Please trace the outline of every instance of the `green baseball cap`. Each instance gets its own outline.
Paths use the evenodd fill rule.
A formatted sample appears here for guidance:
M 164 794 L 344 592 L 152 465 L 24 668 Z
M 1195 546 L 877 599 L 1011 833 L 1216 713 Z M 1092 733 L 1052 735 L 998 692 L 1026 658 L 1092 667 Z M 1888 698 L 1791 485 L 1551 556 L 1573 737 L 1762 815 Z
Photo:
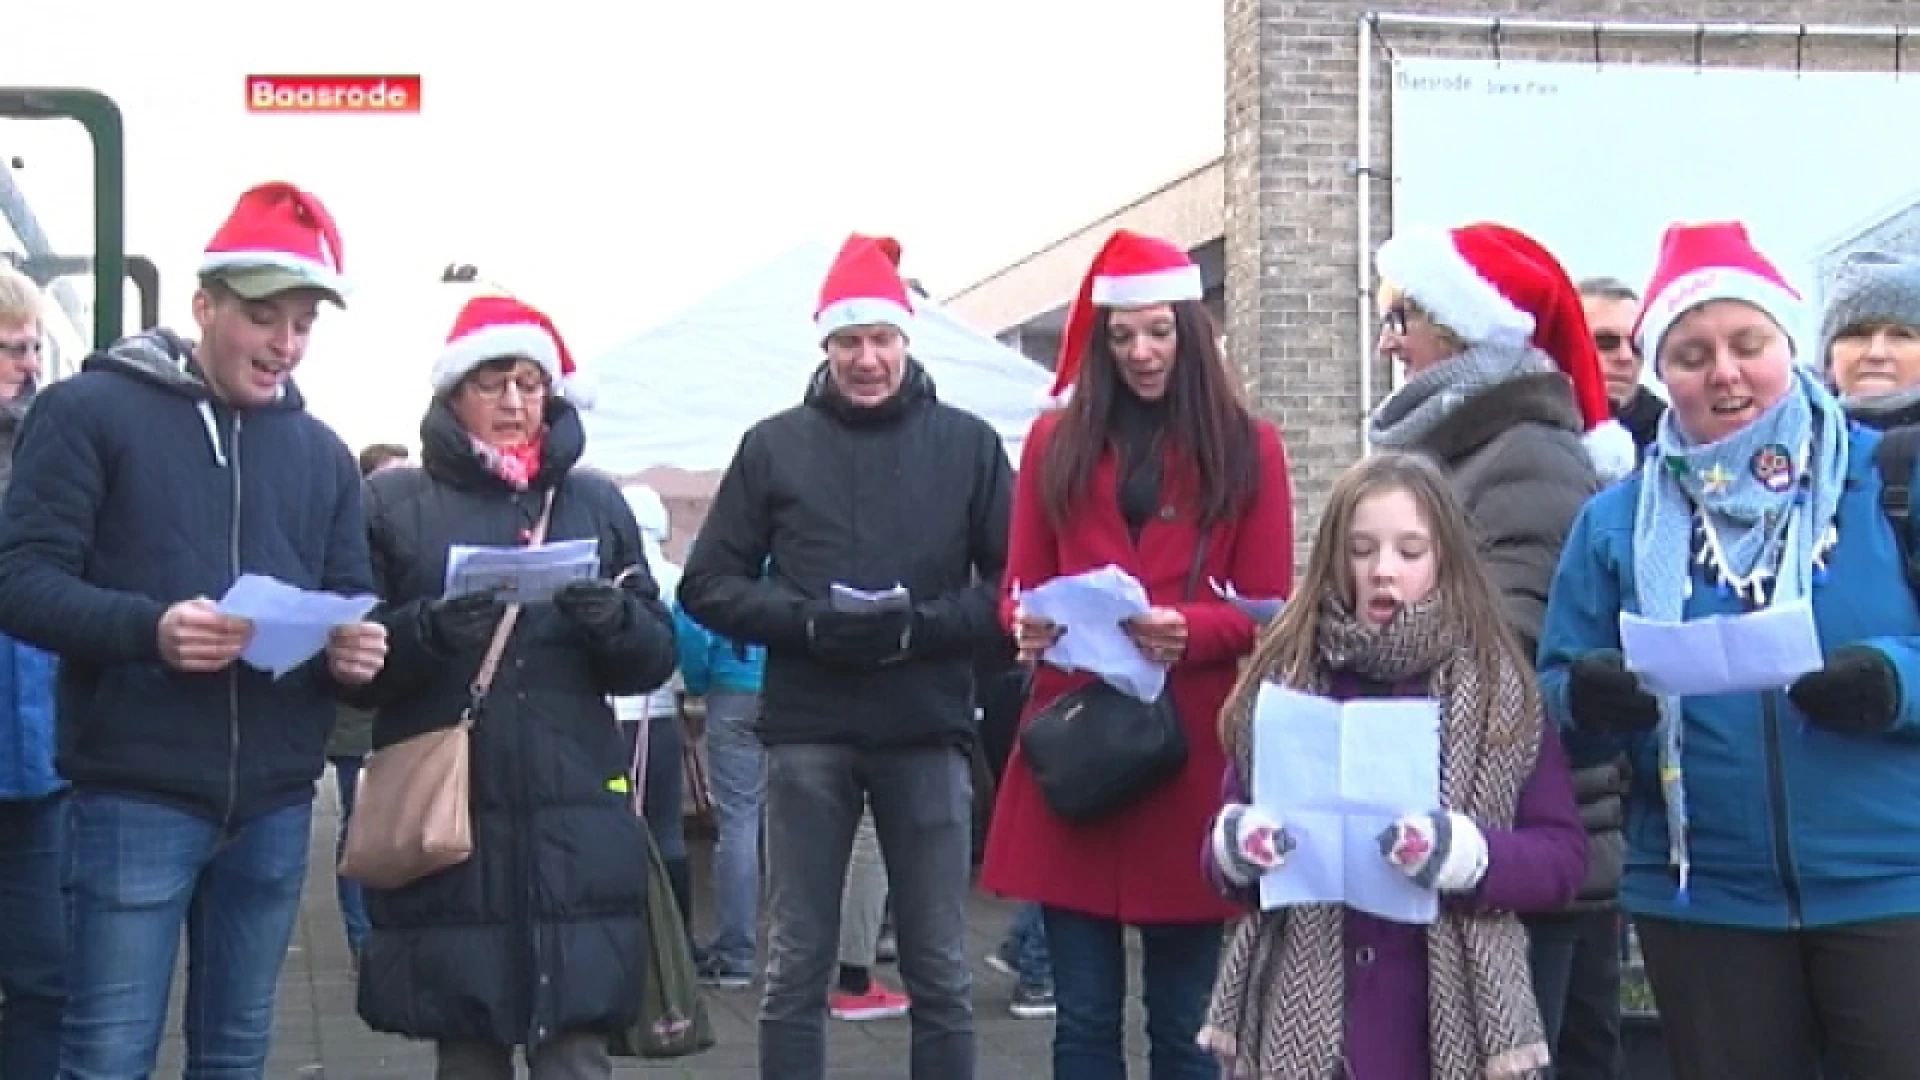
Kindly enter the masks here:
M 249 300 L 262 300 L 294 289 L 313 289 L 322 292 L 338 307 L 345 309 L 344 299 L 331 285 L 309 274 L 274 265 L 253 265 L 225 268 L 208 274 L 238 295 Z

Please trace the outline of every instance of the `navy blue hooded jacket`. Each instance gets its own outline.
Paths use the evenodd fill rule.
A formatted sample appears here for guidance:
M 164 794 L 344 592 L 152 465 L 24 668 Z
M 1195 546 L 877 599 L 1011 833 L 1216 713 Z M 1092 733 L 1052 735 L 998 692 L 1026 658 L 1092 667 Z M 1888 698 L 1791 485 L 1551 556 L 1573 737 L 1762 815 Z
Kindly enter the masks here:
M 191 359 L 191 345 L 168 332 L 138 334 L 87 360 L 82 373 L 42 390 L 19 430 L 0 530 L 0 631 L 60 655 L 58 769 L 80 791 L 104 791 L 161 802 L 228 825 L 311 798 L 334 715 L 334 686 L 322 655 L 278 680 L 241 662 L 215 673 L 184 673 L 162 663 L 157 628 L 166 607 L 198 596 L 218 600 L 241 573 L 266 574 L 298 587 L 359 595 L 373 592 L 357 465 L 339 437 L 309 413 L 291 383 L 273 405 L 238 412 L 215 400 Z

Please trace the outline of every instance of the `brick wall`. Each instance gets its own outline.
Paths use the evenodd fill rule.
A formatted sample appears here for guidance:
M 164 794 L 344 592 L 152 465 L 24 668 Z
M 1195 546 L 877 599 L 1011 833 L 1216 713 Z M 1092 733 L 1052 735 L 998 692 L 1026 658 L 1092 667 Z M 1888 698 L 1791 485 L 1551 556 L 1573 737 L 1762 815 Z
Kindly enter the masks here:
M 1613 21 L 1801 22 L 1887 26 L 1913 21 L 1920 7 L 1905 0 L 1514 0 L 1426 0 L 1401 4 L 1328 0 L 1225 0 L 1226 82 L 1225 175 L 1227 267 L 1227 329 L 1234 357 L 1247 368 L 1259 408 L 1280 425 L 1288 441 L 1296 493 L 1296 533 L 1301 565 L 1330 482 L 1361 453 L 1360 356 L 1371 356 L 1372 341 L 1360 341 L 1357 223 L 1358 181 L 1349 168 L 1357 156 L 1359 19 L 1367 10 Z M 1892 43 L 1807 38 L 1797 60 L 1808 70 L 1892 70 Z M 1713 37 L 1703 42 L 1706 65 L 1794 68 L 1797 42 L 1792 38 Z M 1492 54 L 1487 31 L 1393 31 L 1386 35 L 1399 56 L 1485 57 Z M 1516 31 L 1503 36 L 1500 55 L 1513 59 L 1592 62 L 1594 45 L 1590 32 L 1558 37 Z M 1693 63 L 1693 37 L 1602 38 L 1605 63 Z M 1375 47 L 1371 155 L 1376 170 L 1389 173 L 1389 58 Z M 1371 218 L 1376 245 L 1389 234 L 1391 211 L 1385 182 L 1375 182 Z M 1375 399 L 1389 385 L 1384 365 L 1374 362 Z M 1920 42 L 1908 42 L 1907 66 L 1920 69 Z

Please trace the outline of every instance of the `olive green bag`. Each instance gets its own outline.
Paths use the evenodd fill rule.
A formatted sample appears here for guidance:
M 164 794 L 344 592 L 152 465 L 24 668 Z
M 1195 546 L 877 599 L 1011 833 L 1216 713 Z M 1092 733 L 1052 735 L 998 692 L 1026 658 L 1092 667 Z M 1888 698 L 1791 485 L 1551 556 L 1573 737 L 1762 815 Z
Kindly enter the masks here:
M 620 1057 L 669 1058 L 696 1054 L 714 1046 L 715 1036 L 701 988 L 692 949 L 663 859 L 643 823 L 647 846 L 646 942 L 643 963 L 643 996 L 637 1023 L 611 1040 L 610 1051 Z M 641 815 L 645 785 L 649 720 L 640 722 L 630 782 L 635 816 Z

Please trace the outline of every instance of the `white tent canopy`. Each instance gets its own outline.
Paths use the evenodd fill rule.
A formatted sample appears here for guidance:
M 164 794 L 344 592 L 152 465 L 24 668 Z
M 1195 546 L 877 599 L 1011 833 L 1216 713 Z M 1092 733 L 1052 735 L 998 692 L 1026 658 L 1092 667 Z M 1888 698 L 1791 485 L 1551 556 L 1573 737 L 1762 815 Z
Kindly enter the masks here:
M 807 244 L 740 278 L 662 324 L 582 364 L 595 389 L 597 404 L 586 412 L 586 463 L 619 476 L 661 466 L 696 472 L 725 469 L 746 430 L 761 419 L 799 403 L 823 353 L 811 320 L 818 289 L 835 253 L 831 245 Z M 910 351 L 932 376 L 940 400 L 979 415 L 999 432 L 1014 462 L 1051 381 L 1052 374 L 1020 353 L 971 328 L 927 298 L 915 297 L 916 325 Z

